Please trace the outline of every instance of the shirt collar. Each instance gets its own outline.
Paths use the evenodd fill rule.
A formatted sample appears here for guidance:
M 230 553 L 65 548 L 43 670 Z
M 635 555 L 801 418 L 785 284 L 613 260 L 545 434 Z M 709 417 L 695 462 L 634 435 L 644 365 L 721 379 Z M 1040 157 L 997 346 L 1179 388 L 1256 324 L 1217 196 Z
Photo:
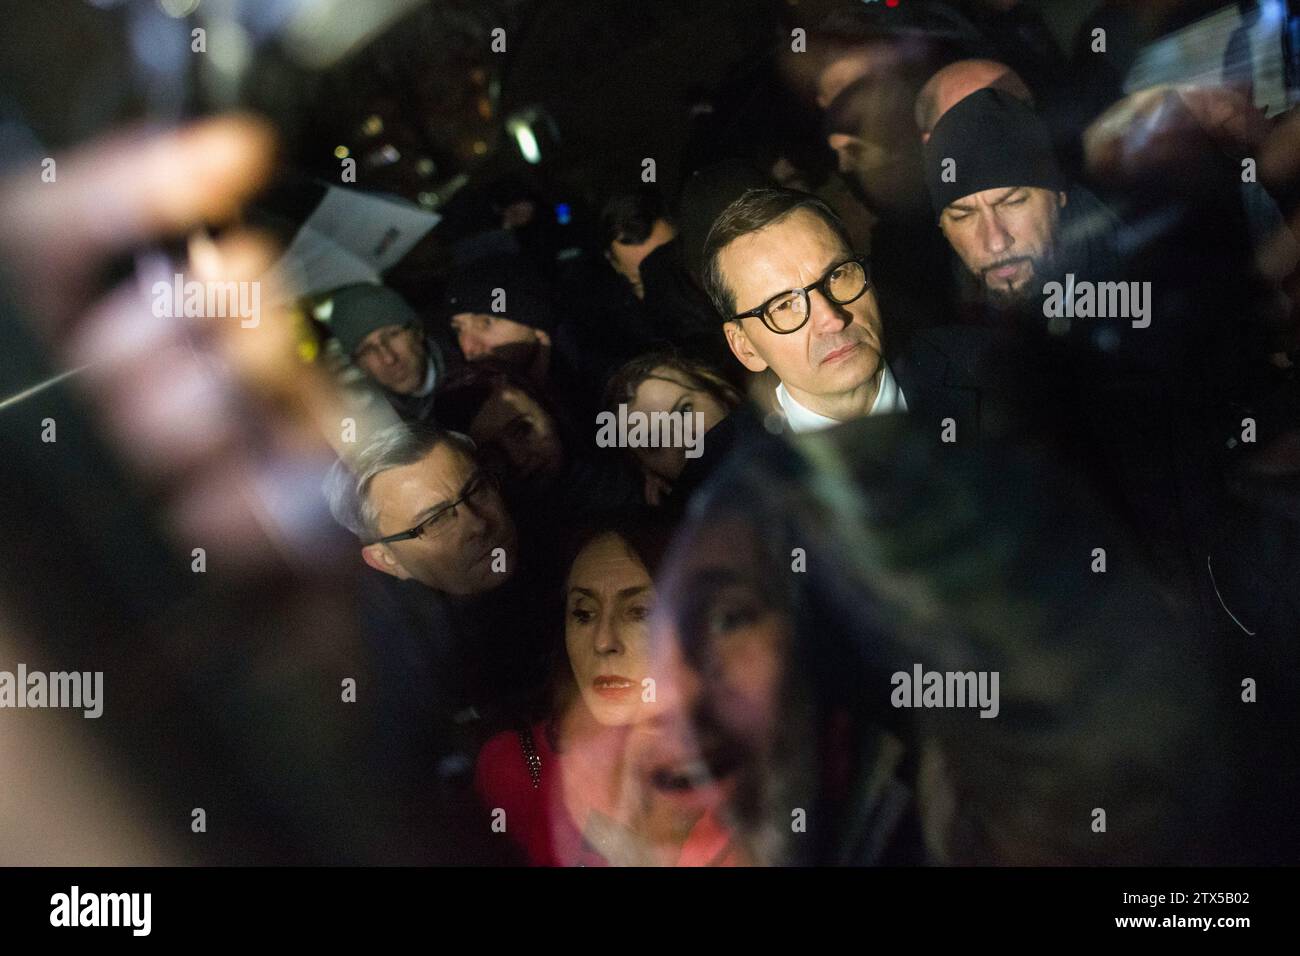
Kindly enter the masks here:
M 420 398 L 427 397 L 434 389 L 436 382 L 436 368 L 432 358 L 429 357 L 425 377 L 422 384 L 418 389 L 411 393 L 411 397 Z
M 810 432 L 837 425 L 839 421 L 811 410 L 796 401 L 781 382 L 775 390 L 778 402 L 784 412 L 791 429 L 796 433 Z M 876 397 L 872 407 L 866 415 L 870 416 L 908 411 L 902 391 L 887 364 L 884 364 Z

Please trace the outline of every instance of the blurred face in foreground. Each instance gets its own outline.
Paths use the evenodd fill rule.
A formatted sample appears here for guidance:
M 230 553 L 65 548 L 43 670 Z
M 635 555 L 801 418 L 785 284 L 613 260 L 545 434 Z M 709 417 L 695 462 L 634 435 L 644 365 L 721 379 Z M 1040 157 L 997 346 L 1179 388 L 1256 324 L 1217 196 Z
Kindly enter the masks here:
M 940 218 L 941 230 L 970 273 L 975 276 L 993 301 L 1008 304 L 1023 302 L 1040 292 L 1055 252 L 1055 240 L 1060 210 L 1066 203 L 1065 194 L 1036 187 L 1014 187 L 984 190 L 947 205 Z
M 661 769 L 648 779 L 659 791 L 719 812 L 761 862 L 780 862 L 785 856 L 792 807 L 804 805 L 795 794 L 815 777 L 807 764 L 815 737 L 800 705 L 792 663 L 793 625 L 788 609 L 783 607 L 764 568 L 761 540 L 748 520 L 725 518 L 706 525 L 677 546 L 662 579 L 662 599 L 651 618 L 652 674 L 658 678 L 658 707 L 663 739 Z

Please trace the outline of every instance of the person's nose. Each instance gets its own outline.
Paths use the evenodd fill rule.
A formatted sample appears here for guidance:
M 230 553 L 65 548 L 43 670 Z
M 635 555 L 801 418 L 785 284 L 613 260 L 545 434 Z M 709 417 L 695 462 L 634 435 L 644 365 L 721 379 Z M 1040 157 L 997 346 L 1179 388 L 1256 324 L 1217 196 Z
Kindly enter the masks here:
M 996 213 L 991 212 L 980 216 L 981 240 L 986 252 L 995 257 L 1000 257 L 1010 250 L 1014 243 L 1014 238 L 1001 222 Z
M 853 321 L 853 317 L 847 307 L 833 302 L 819 289 L 815 289 L 808 293 L 808 306 L 811 312 L 809 324 L 815 334 L 831 334 L 840 332 Z
M 840 133 L 832 133 L 827 138 L 827 143 L 836 156 L 840 173 L 851 173 L 854 168 L 854 137 Z
M 458 506 L 458 510 L 462 512 L 457 518 L 461 524 L 462 533 L 466 538 L 473 539 L 483 536 L 491 529 L 494 523 L 495 514 L 492 504 L 486 498 L 478 500 L 472 497 L 466 499 Z
M 594 649 L 597 655 L 601 657 L 614 656 L 623 653 L 624 647 L 620 632 L 620 622 L 615 612 L 607 609 L 601 612 L 593 638 Z

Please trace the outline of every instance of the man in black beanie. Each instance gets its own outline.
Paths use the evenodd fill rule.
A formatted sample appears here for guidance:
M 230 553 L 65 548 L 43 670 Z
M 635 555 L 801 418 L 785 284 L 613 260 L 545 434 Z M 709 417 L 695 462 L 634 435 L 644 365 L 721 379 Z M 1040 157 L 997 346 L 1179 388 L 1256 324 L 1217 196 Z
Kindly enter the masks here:
M 337 290 L 332 297 L 328 322 L 343 351 L 383 393 L 400 417 L 408 421 L 430 422 L 432 418 L 434 389 L 443 372 L 443 355 L 437 344 L 425 335 L 419 316 L 398 293 L 384 286 L 362 283 Z
M 499 361 L 535 385 L 577 421 L 594 420 L 603 382 L 584 362 L 584 338 L 575 320 L 560 321 L 553 308 L 551 291 L 543 278 L 521 258 L 494 256 L 465 265 L 449 280 L 444 296 L 444 311 L 464 359 L 470 363 L 490 359 Z
M 1092 278 L 1118 280 L 1119 263 L 1113 239 L 1119 223 L 1093 196 L 1067 182 L 1055 159 L 1049 132 L 1030 107 L 1008 91 L 985 87 L 961 99 L 939 118 L 924 149 L 927 186 L 939 227 L 979 289 L 977 295 L 996 309 L 1016 309 L 1035 301 L 1048 281 L 1067 271 Z
M 444 298 L 444 309 L 464 358 L 470 362 L 491 358 L 502 362 L 538 382 L 545 380 L 550 363 L 554 318 L 548 292 L 542 280 L 519 259 L 511 257 L 493 257 L 475 262 L 462 269 L 449 281 Z
M 994 302 L 1020 302 L 1039 291 L 1055 254 L 1056 236 L 1061 210 L 1066 204 L 1065 182 L 1054 157 L 1048 132 L 1026 105 L 1003 91 L 987 88 L 968 95 L 941 118 L 925 148 L 925 170 L 933 207 L 938 214 L 940 228 L 971 274 L 978 278 Z

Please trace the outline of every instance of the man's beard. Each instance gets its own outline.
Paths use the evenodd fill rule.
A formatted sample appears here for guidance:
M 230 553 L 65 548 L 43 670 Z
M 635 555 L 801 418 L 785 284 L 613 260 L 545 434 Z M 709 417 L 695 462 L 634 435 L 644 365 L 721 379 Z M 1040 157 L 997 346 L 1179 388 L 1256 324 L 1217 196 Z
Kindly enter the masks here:
M 1024 307 L 1042 292 L 1043 278 L 1048 272 L 1049 266 L 1045 258 L 1021 256 L 1001 260 L 981 270 L 978 279 L 988 303 L 997 309 L 1015 309 Z M 988 275 L 994 270 L 1021 261 L 1028 261 L 1031 267 L 1031 276 L 1017 288 L 1013 288 L 1008 281 L 990 280 Z

